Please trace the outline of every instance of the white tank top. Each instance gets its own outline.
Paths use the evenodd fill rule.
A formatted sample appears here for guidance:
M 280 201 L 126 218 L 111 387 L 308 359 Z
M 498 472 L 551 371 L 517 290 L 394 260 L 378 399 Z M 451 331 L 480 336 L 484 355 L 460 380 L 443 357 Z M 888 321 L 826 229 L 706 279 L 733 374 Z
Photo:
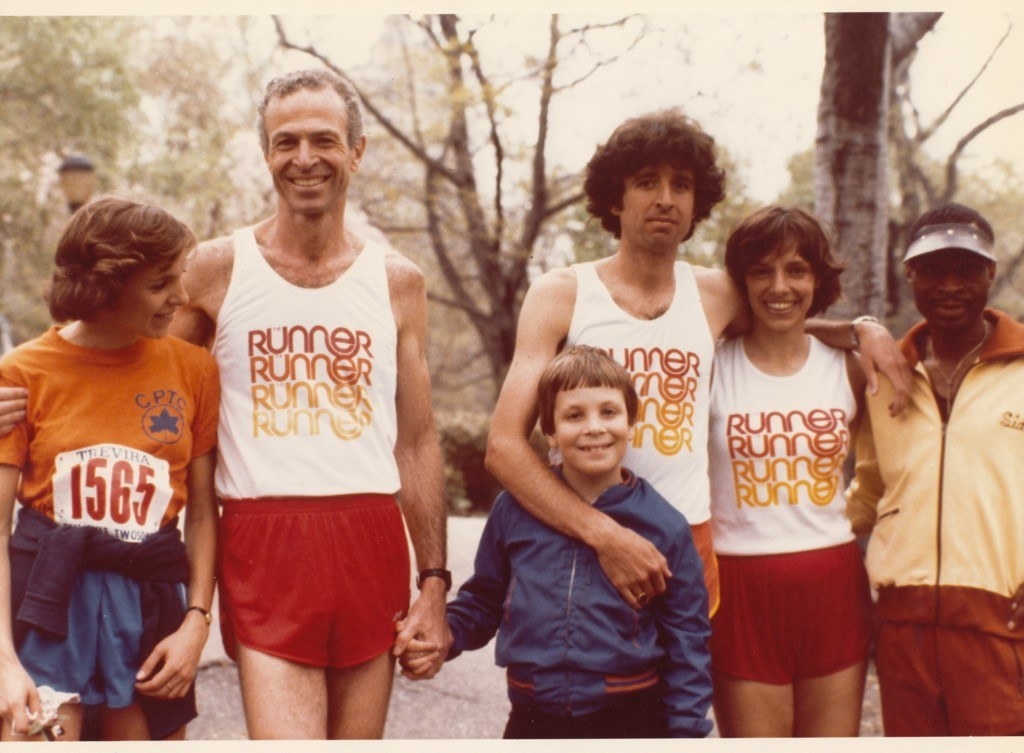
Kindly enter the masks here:
M 218 363 L 222 387 L 216 475 L 217 495 L 231 499 L 283 496 L 322 496 L 357 493 L 396 493 L 399 487 L 399 476 L 393 452 L 396 435 L 396 328 L 386 276 L 384 248 L 368 241 L 350 268 L 331 284 L 310 290 L 293 285 L 279 276 L 262 256 L 251 227 L 235 231 L 233 273 L 218 319 L 212 351 Z
M 711 434 L 712 530 L 716 553 L 730 555 L 757 555 L 804 551 L 838 545 L 854 539 L 845 511 L 843 464 L 850 448 L 849 424 L 855 416 L 856 402 L 848 379 L 844 352 L 827 346 L 811 336 L 807 361 L 795 375 L 773 376 L 761 372 L 747 359 L 740 337 L 721 345 L 715 355 L 715 370 L 711 404 Z
M 714 342 L 702 307 L 693 270 L 686 262 L 675 263 L 675 295 L 667 311 L 655 320 L 641 320 L 620 309 L 598 276 L 593 263 L 574 264 L 577 281 L 576 299 L 567 344 L 584 344 L 605 349 L 632 374 L 640 403 L 636 426 L 623 464 L 648 482 L 693 524 L 705 522 L 710 517 L 707 444 L 709 394 Z

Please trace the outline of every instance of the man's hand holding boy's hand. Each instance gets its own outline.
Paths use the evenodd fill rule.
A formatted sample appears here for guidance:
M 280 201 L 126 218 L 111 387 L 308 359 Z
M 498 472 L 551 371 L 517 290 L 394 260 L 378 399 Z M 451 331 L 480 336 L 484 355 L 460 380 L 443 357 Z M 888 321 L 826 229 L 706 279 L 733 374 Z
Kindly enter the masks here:
M 402 669 L 402 674 L 409 679 L 414 680 L 430 679 L 439 671 L 445 659 L 441 652 L 438 644 L 424 640 L 419 635 L 411 639 L 399 656 L 399 663 Z M 398 622 L 396 626 L 396 633 L 401 632 L 404 627 L 404 622 Z

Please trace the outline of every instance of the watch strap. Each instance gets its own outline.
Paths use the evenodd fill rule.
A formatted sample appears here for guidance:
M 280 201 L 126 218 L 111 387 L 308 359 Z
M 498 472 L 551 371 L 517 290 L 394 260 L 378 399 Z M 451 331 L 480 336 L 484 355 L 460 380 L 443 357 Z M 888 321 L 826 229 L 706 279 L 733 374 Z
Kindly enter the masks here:
M 445 589 L 447 593 L 451 588 L 452 582 L 451 573 L 449 570 L 441 568 L 429 568 L 419 572 L 416 579 L 416 584 L 418 589 L 422 590 L 424 579 L 431 577 L 436 577 L 442 579 L 445 584 Z

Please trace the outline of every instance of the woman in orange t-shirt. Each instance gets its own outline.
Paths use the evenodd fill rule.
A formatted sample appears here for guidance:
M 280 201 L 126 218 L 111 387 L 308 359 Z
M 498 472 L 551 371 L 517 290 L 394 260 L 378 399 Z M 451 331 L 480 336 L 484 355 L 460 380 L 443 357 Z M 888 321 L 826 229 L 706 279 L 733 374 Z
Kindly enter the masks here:
M 176 309 L 188 301 L 181 279 L 196 238 L 187 227 L 160 208 L 108 196 L 83 207 L 71 219 L 59 243 L 47 302 L 57 325 L 0 360 L 0 383 L 28 389 L 27 417 L 0 441 L 0 547 L 11 556 L 0 556 L 0 713 L 9 721 L 0 732 L 3 741 L 41 735 L 80 740 L 86 705 L 99 707 L 99 735 L 104 739 L 184 739 L 185 724 L 195 717 L 194 676 L 209 629 L 214 583 L 216 512 L 213 483 L 219 387 L 214 359 L 203 349 L 166 336 Z M 188 502 L 183 543 L 177 519 Z M 11 527 L 16 500 L 19 504 L 17 526 Z

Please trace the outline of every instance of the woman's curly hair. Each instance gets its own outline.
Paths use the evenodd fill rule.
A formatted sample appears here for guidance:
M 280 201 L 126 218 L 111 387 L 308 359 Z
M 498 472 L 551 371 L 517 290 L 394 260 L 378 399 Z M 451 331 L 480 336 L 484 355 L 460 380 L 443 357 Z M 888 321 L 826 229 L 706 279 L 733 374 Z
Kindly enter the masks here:
M 158 207 L 108 195 L 82 207 L 72 216 L 57 245 L 54 271 L 45 297 L 52 317 L 55 321 L 89 320 L 101 310 L 114 308 L 120 299 L 129 275 L 145 265 L 170 266 L 181 253 L 194 247 L 197 241 L 193 233 L 186 225 Z

